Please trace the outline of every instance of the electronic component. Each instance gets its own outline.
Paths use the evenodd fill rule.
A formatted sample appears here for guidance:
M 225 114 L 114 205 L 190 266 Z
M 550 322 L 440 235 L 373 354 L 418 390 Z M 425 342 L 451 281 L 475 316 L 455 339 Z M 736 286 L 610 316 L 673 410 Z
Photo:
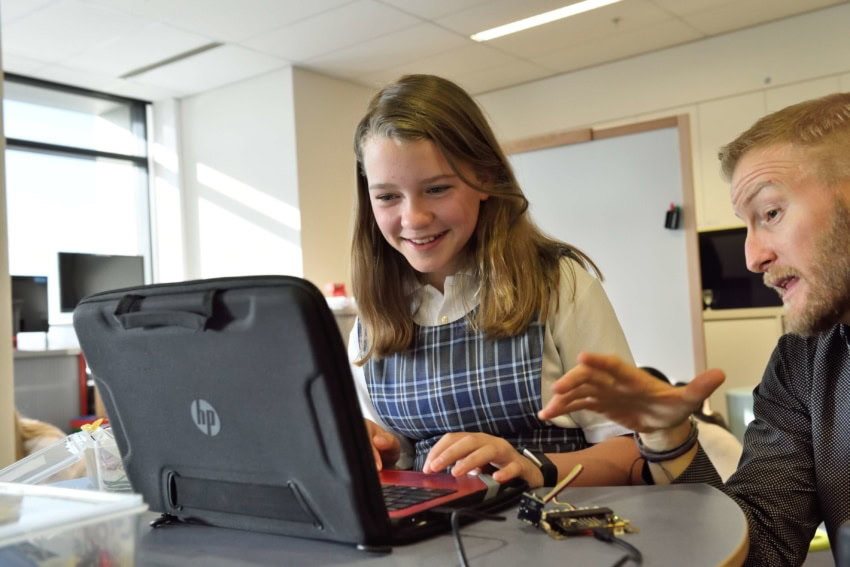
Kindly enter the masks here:
M 596 506 L 578 508 L 566 502 L 559 501 L 555 497 L 581 472 L 581 465 L 577 465 L 558 485 L 542 498 L 531 492 L 524 493 L 519 503 L 518 519 L 541 529 L 555 539 L 560 539 L 574 535 L 616 535 L 638 531 L 630 522 L 619 517 L 609 508 Z

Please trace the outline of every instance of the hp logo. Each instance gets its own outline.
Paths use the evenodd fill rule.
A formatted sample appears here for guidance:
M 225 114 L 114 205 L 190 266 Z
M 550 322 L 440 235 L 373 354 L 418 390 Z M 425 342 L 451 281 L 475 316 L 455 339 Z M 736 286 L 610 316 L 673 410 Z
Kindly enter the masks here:
M 191 402 L 191 413 L 192 419 L 197 427 L 206 435 L 210 436 L 214 436 L 218 434 L 220 430 L 220 423 L 218 415 L 214 407 L 206 401 L 202 399 L 198 399 Z

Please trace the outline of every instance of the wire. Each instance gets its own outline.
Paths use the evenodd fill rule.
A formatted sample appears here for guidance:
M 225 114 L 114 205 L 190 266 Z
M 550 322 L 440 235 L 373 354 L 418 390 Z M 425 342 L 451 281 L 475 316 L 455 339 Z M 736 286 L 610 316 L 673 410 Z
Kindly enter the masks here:
M 477 519 L 497 521 L 504 521 L 507 519 L 503 516 L 493 515 L 467 508 L 452 510 L 450 521 L 452 532 L 459 561 L 461 567 L 470 567 L 468 562 L 460 533 L 460 517 L 464 516 Z
M 616 537 L 610 529 L 606 528 L 597 528 L 592 530 L 594 537 L 602 541 L 620 546 L 626 550 L 627 554 L 618 560 L 613 567 L 620 567 L 630 560 L 638 565 L 642 564 L 642 553 L 634 546 L 623 539 Z

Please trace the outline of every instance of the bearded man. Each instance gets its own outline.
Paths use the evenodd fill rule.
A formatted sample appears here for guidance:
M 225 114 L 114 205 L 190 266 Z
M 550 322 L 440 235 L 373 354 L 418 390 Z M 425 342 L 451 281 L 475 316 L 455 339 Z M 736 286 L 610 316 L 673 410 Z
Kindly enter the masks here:
M 725 378 L 719 370 L 706 371 L 684 388 L 672 388 L 614 357 L 586 353 L 579 356 L 580 363 L 554 385 L 555 396 L 539 414 L 543 420 L 581 409 L 591 409 L 633 429 L 644 461 L 644 479 L 651 483 L 710 482 L 737 500 L 748 519 L 750 547 L 746 565 L 802 565 L 816 527 L 823 520 L 834 543 L 839 525 L 850 519 L 850 93 L 840 93 L 788 107 L 763 118 L 720 151 L 722 170 L 731 183 L 731 204 L 748 229 L 745 250 L 749 270 L 764 273 L 764 281 L 782 297 L 787 334 L 780 339 L 754 395 L 754 419 L 745 433 L 743 454 L 736 472 L 723 484 L 696 440 L 696 425 L 687 419 Z

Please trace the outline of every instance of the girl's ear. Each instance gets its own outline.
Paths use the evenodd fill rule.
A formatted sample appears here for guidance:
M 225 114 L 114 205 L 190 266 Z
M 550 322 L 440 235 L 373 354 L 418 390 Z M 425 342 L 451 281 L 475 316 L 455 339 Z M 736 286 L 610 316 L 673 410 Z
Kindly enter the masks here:
M 489 179 L 487 175 L 483 173 L 476 173 L 476 180 L 482 189 L 487 189 L 489 185 Z M 479 195 L 481 201 L 485 201 L 489 198 L 490 194 L 483 191 L 478 191 Z

